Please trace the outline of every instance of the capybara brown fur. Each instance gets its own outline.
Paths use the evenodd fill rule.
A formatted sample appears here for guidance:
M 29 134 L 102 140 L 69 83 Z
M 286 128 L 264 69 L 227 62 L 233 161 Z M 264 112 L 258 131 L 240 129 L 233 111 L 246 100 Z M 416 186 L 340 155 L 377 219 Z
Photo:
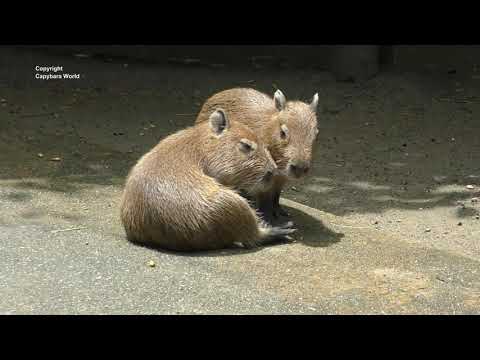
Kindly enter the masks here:
M 279 169 L 278 175 L 274 179 L 274 184 L 270 191 L 259 193 L 256 198 L 257 206 L 269 221 L 277 219 L 280 214 L 288 215 L 280 206 L 279 201 L 281 191 L 288 180 L 301 178 L 310 171 L 315 142 L 318 134 L 317 121 L 318 93 L 314 95 L 310 104 L 300 101 L 287 101 L 284 95 L 280 90 L 276 91 L 273 98 L 259 91 L 249 88 L 233 88 L 213 95 L 204 103 L 196 119 L 196 123 L 205 122 L 216 108 L 220 107 L 227 111 L 231 120 L 240 122 L 254 131 L 267 146 Z
M 229 120 L 222 109 L 218 109 L 210 114 L 208 121 L 180 131 L 165 138 L 139 160 L 128 175 L 121 204 L 121 217 L 128 239 L 133 242 L 178 251 L 211 250 L 229 247 L 238 242 L 246 247 L 251 248 L 278 238 L 284 238 L 294 231 L 290 222 L 281 227 L 272 227 L 263 222 L 246 199 L 239 195 L 240 191 L 253 195 L 271 187 L 277 168 L 268 150 L 252 131 L 240 123 Z

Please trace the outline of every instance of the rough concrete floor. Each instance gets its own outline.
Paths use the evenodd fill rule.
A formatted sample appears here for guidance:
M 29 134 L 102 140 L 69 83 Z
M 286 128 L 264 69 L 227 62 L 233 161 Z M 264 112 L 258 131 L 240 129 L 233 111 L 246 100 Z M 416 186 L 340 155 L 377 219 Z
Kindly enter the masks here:
M 480 196 L 480 84 L 476 75 L 387 72 L 362 85 L 336 83 L 329 74 L 305 69 L 202 67 L 166 67 L 86 58 L 62 57 L 0 47 L 0 314 L 291 314 L 312 313 L 329 314 L 478 314 L 480 310 L 480 204 L 473 199 Z M 320 132 L 313 175 L 287 189 L 283 199 L 299 229 L 295 243 L 270 246 L 253 251 L 233 250 L 183 255 L 134 246 L 126 241 L 117 210 L 125 176 L 137 159 L 166 135 L 192 123 L 201 103 L 212 93 L 233 86 L 249 86 L 272 94 L 276 85 L 290 98 L 309 99 L 318 90 L 324 111 L 320 114 Z M 34 80 L 34 65 L 64 65 L 64 72 L 79 72 L 85 77 L 81 80 Z

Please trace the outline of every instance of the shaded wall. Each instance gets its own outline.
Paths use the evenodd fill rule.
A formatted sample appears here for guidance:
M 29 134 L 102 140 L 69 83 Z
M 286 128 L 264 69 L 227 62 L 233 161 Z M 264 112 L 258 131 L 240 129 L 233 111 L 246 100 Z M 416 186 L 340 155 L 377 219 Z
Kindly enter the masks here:
M 394 49 L 393 61 L 394 65 L 402 69 L 419 70 L 425 69 L 429 70 L 446 71 L 456 71 L 462 73 L 467 73 L 474 72 L 477 64 L 480 68 L 480 45 L 460 45 L 456 46 L 448 45 L 434 45 L 430 46 L 422 45 L 416 46 L 395 46 Z
M 164 63 L 171 62 L 177 59 L 195 59 L 208 64 L 233 64 L 239 66 L 250 66 L 256 64 L 270 64 L 280 66 L 314 66 L 318 68 L 327 68 L 330 61 L 331 46 L 270 46 L 214 45 L 188 45 L 174 46 L 170 45 L 156 46 L 126 46 L 122 45 L 102 46 L 40 46 L 36 47 L 52 52 L 68 54 L 77 53 L 101 54 L 116 57 L 127 57 L 154 63 Z
M 398 69 L 421 70 L 471 72 L 476 70 L 477 64 L 480 64 L 480 45 L 463 45 L 459 46 L 441 45 L 430 46 L 424 45 L 367 46 L 300 45 L 296 46 L 258 45 L 254 46 L 248 45 L 189 45 L 173 46 L 169 45 L 157 46 L 127 46 L 123 45 L 101 46 L 73 46 L 35 46 L 41 50 L 69 55 L 76 53 L 85 53 L 120 58 L 132 58 L 149 63 L 180 63 L 184 61 L 190 61 L 190 65 L 228 65 L 252 67 L 260 69 L 265 66 L 282 68 L 305 67 L 319 70 L 332 71 L 339 80 L 361 81 L 372 77 L 381 70 L 380 65 L 392 65 Z
M 310 46 L 302 45 L 294 46 L 290 45 L 286 46 L 271 45 L 263 46 L 222 45 L 210 46 L 206 45 L 160 46 L 125 46 L 114 45 L 110 46 L 37 46 L 39 49 L 61 54 L 86 53 L 121 58 L 131 58 L 152 63 L 179 63 L 186 62 L 190 65 L 200 65 L 223 66 L 230 65 L 251 67 L 259 69 L 266 67 L 289 68 L 304 67 L 333 72 L 339 80 L 356 81 L 363 81 L 375 75 L 379 70 L 378 65 L 379 55 L 378 46 L 348 46 L 314 45 Z

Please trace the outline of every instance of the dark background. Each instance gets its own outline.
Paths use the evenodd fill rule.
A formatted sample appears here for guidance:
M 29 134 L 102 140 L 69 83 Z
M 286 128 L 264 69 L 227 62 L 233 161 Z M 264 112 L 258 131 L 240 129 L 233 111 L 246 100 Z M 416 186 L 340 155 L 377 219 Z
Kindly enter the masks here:
M 440 70 L 464 72 L 470 70 L 473 64 L 480 62 L 480 45 L 361 45 L 300 45 L 296 46 L 288 45 L 283 46 L 271 45 L 208 45 L 186 46 L 157 45 L 139 46 L 113 45 L 109 46 L 101 45 L 87 46 L 83 45 L 59 46 L 37 46 L 23 46 L 52 53 L 69 55 L 76 52 L 92 54 L 99 57 L 122 59 L 130 58 L 153 64 L 181 63 L 183 58 L 195 60 L 191 65 L 214 64 L 227 64 L 246 67 L 253 66 L 302 67 L 333 71 L 340 80 L 363 80 L 372 76 L 382 69 L 394 66 L 403 69 L 418 70 L 435 67 Z

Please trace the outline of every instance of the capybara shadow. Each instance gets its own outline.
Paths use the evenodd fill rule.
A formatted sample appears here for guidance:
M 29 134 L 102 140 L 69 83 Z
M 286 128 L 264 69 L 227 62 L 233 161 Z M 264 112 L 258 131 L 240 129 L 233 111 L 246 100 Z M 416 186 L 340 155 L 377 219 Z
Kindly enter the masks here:
M 335 232 L 324 225 L 322 221 L 298 209 L 290 207 L 283 203 L 282 205 L 290 215 L 291 219 L 294 223 L 294 228 L 298 229 L 294 235 L 295 241 L 311 247 L 326 247 L 334 244 L 340 241 L 340 239 L 344 237 L 344 234 Z

